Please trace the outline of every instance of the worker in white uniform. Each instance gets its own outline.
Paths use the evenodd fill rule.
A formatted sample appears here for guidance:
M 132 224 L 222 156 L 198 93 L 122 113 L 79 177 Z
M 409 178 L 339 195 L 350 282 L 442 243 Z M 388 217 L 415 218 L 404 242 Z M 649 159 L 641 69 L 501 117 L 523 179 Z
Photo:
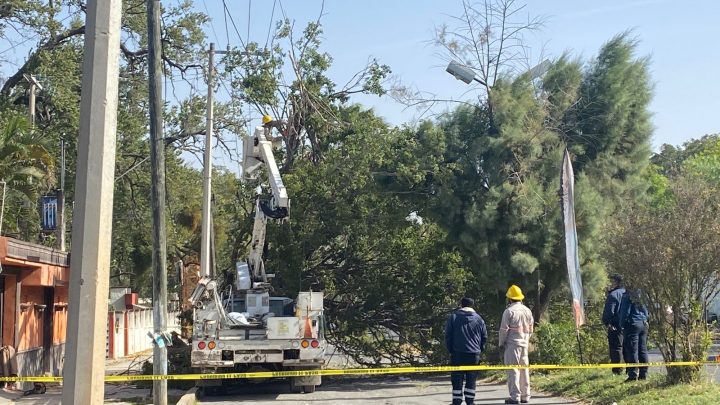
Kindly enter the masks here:
M 534 319 L 530 310 L 522 302 L 524 295 L 518 286 L 512 285 L 506 293 L 509 303 L 503 314 L 499 332 L 499 346 L 504 346 L 504 365 L 529 365 L 528 348 L 530 337 L 533 332 Z M 508 380 L 509 398 L 505 400 L 506 404 L 530 403 L 530 390 L 529 369 L 508 369 Z

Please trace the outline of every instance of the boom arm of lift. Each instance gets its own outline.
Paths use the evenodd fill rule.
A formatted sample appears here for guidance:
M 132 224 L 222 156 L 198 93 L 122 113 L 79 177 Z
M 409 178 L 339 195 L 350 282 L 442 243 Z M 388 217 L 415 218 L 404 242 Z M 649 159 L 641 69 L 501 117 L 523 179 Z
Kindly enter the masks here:
M 254 179 L 258 177 L 259 170 L 263 165 L 272 194 L 270 201 L 263 201 L 259 196 L 256 200 L 255 213 L 251 249 L 247 262 L 247 266 L 250 273 L 253 288 L 260 285 L 267 283 L 269 278 L 275 275 L 265 273 L 263 255 L 266 233 L 267 219 L 285 220 L 289 218 L 289 208 L 290 202 L 276 162 L 274 157 L 272 142 L 267 140 L 266 132 L 271 130 L 261 127 L 256 127 L 253 136 L 246 136 L 243 140 L 243 148 L 242 175 L 244 180 Z

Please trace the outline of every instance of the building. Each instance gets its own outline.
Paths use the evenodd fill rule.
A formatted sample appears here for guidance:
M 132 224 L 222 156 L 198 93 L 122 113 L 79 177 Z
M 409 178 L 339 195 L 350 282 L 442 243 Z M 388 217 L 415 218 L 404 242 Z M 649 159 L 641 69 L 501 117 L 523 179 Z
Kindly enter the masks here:
M 69 254 L 55 249 L 6 237 L 0 237 L 0 337 L 3 346 L 9 346 L 15 349 L 19 375 L 36 376 L 45 374 L 60 375 L 64 356 L 68 310 Z

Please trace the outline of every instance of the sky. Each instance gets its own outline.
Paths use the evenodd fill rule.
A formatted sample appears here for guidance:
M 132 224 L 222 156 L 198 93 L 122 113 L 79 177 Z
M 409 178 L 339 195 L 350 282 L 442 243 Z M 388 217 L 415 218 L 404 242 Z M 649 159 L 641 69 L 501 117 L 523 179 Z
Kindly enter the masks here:
M 531 48 L 530 61 L 536 63 L 546 58 L 554 58 L 566 52 L 587 61 L 596 55 L 602 45 L 615 35 L 629 30 L 639 42 L 637 56 L 650 58 L 651 79 L 654 85 L 654 96 L 650 106 L 654 125 L 653 148 L 656 152 L 663 143 L 680 145 L 689 139 L 720 132 L 720 123 L 715 117 L 720 108 L 720 25 L 716 21 L 720 13 L 720 0 L 696 0 L 680 5 L 674 0 L 528 0 L 523 14 L 544 17 L 545 25 L 526 39 Z M 322 49 L 334 57 L 328 74 L 337 84 L 344 84 L 373 57 L 392 68 L 393 80 L 399 80 L 402 84 L 442 98 L 462 99 L 475 97 L 477 93 L 468 93 L 469 87 L 445 72 L 446 60 L 440 57 L 438 48 L 432 45 L 435 29 L 462 14 L 462 0 L 230 0 L 224 0 L 230 12 L 227 25 L 222 0 L 193 0 L 193 7 L 210 15 L 212 20 L 205 28 L 209 41 L 215 42 L 218 49 L 240 45 L 240 39 L 266 43 L 271 22 L 286 16 L 294 21 L 298 30 L 319 17 L 322 7 L 323 40 Z M 403 107 L 389 97 L 357 96 L 350 100 L 370 107 L 392 124 L 414 123 L 420 115 L 416 109 Z M 12 47 L 0 38 L 0 54 L 6 61 L 0 68 L 0 73 L 13 72 L 26 58 L 29 46 L 37 41 L 22 40 L 24 46 Z M 219 101 L 228 98 L 221 87 L 217 96 Z M 178 3 L 182 0 L 163 0 L 164 4 Z
M 542 28 L 528 37 L 528 42 L 532 47 L 530 59 L 538 62 L 545 58 L 553 58 L 567 52 L 586 61 L 595 56 L 603 44 L 614 36 L 628 30 L 639 41 L 637 57 L 650 57 L 651 78 L 654 85 L 654 97 L 650 106 L 654 125 L 653 147 L 656 151 L 664 143 L 678 145 L 692 138 L 720 131 L 720 123 L 715 117 L 720 108 L 720 45 L 720 25 L 716 22 L 720 13 L 720 1 L 698 0 L 681 5 L 674 0 L 544 0 L 529 1 L 523 12 L 531 16 L 542 16 L 546 22 Z M 324 31 L 322 48 L 333 56 L 334 62 L 329 74 L 336 83 L 344 83 L 372 57 L 391 67 L 394 76 L 404 84 L 446 98 L 469 98 L 466 85 L 445 72 L 446 61 L 438 55 L 439 49 L 431 44 L 436 27 L 452 22 L 452 16 L 461 16 L 462 6 L 461 0 L 365 0 L 361 1 L 325 0 L 322 21 Z M 249 24 L 249 37 L 251 41 L 265 42 L 271 17 L 280 18 L 283 12 L 300 27 L 320 14 L 322 0 L 289 1 L 265 0 L 225 0 L 243 40 L 247 41 Z M 408 109 L 389 98 L 362 96 L 351 100 L 372 108 L 392 124 L 411 122 L 419 116 L 415 109 Z M 209 12 L 213 22 L 207 29 L 209 38 L 224 48 L 227 44 L 222 0 L 194 0 L 197 10 Z M 231 45 L 239 45 L 238 34 L 229 22 L 229 37 Z

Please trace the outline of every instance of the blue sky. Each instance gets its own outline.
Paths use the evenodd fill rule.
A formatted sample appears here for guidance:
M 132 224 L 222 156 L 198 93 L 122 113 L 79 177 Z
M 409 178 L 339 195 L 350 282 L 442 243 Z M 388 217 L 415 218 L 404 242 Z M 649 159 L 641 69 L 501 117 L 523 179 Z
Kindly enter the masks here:
M 566 51 L 587 60 L 596 55 L 602 44 L 615 35 L 630 29 L 639 41 L 638 56 L 649 56 L 651 74 L 655 89 L 651 109 L 655 128 L 653 146 L 656 151 L 663 142 L 678 145 L 689 139 L 720 131 L 720 124 L 715 117 L 720 108 L 720 25 L 716 21 L 720 13 L 720 2 L 712 0 L 697 0 L 681 5 L 671 0 L 537 0 L 529 1 L 524 11 L 529 15 L 545 17 L 545 26 L 527 39 L 532 48 L 531 58 L 535 63 L 546 57 L 555 57 Z M 462 14 L 461 0 L 326 0 L 324 6 L 324 49 L 335 58 L 329 75 L 338 83 L 344 83 L 372 57 L 391 67 L 394 75 L 405 84 L 444 98 L 472 97 L 466 85 L 444 72 L 445 61 L 438 56 L 438 49 L 430 44 L 435 28 Z M 320 14 L 322 0 L 225 0 L 244 42 L 250 39 L 264 44 L 271 21 L 282 17 L 281 8 L 300 28 Z M 352 100 L 374 109 L 389 122 L 397 125 L 413 121 L 418 115 L 415 109 L 406 109 L 388 97 L 383 98 L 362 96 Z M 193 0 L 194 7 L 209 14 L 214 21 L 205 28 L 209 39 L 221 50 L 228 44 L 222 0 Z M 28 44 L 13 48 L 0 38 L 0 56 L 9 60 L 0 67 L 0 73 L 8 74 L 25 60 Z M 228 21 L 230 45 L 240 45 L 238 35 Z M 217 99 L 225 97 L 222 87 Z M 164 0 L 165 5 L 181 0 Z M 16 44 L 19 38 L 11 38 Z
M 555 57 L 567 51 L 586 60 L 596 55 L 602 44 L 615 35 L 630 29 L 639 41 L 638 56 L 651 56 L 650 69 L 655 88 L 651 109 L 655 128 L 653 144 L 655 150 L 663 143 L 680 144 L 689 139 L 720 131 L 720 124 L 715 117 L 720 108 L 720 45 L 720 25 L 716 22 L 720 13 L 720 1 L 701 0 L 681 5 L 673 0 L 612 0 L 598 1 L 544 0 L 527 2 L 526 12 L 534 16 L 545 16 L 546 22 L 542 29 L 528 38 L 529 44 L 534 44 L 531 58 L 538 62 L 543 57 Z M 325 0 L 323 22 L 324 30 L 324 49 L 334 57 L 334 63 L 330 73 L 335 82 L 343 83 L 372 57 L 391 67 L 394 74 L 404 83 L 443 97 L 461 98 L 468 88 L 443 71 L 445 63 L 438 55 L 438 49 L 430 44 L 435 27 L 451 21 L 451 16 L 461 15 L 461 1 L 401 0 L 365 0 L 361 1 Z M 250 40 L 265 43 L 272 10 L 275 3 L 275 19 L 281 16 L 279 3 L 272 0 L 225 0 L 244 39 L 247 40 L 248 6 L 250 1 Z M 393 125 L 411 121 L 418 115 L 414 109 L 407 109 L 388 98 L 360 97 L 353 100 L 374 109 Z M 195 7 L 204 11 L 206 6 L 213 20 L 214 31 L 208 26 L 209 38 L 224 48 L 226 41 L 222 0 L 195 0 Z M 282 4 L 285 14 L 300 26 L 318 17 L 322 2 L 318 0 L 291 1 L 285 0 Z M 238 45 L 238 36 L 230 25 L 230 43 Z

